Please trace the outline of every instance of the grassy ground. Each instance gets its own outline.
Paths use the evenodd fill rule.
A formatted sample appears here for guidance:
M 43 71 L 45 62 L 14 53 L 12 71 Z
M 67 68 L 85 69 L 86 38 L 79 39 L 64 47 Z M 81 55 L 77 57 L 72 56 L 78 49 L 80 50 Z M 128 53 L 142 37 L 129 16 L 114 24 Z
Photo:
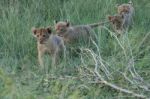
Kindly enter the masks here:
M 46 71 L 40 71 L 37 62 L 37 55 L 36 42 L 31 33 L 31 28 L 35 26 L 36 27 L 44 27 L 49 25 L 53 25 L 53 20 L 64 20 L 68 19 L 74 24 L 85 24 L 106 20 L 108 15 L 115 14 L 116 10 L 115 5 L 123 3 L 128 2 L 128 0 L 0 0 L 0 99 L 55 99 L 59 98 L 66 99 L 110 99 L 115 98 L 122 99 L 126 99 L 135 98 L 130 95 L 122 93 L 102 84 L 90 83 L 94 78 L 90 77 L 78 78 L 68 78 L 71 77 L 81 77 L 88 72 L 82 68 L 86 67 L 93 70 L 94 66 L 93 67 L 94 62 L 89 53 L 85 53 L 82 58 L 79 56 L 68 56 L 67 63 L 62 62 L 56 69 L 47 64 L 46 68 L 50 68 L 49 75 L 46 75 Z M 108 81 L 118 84 L 118 85 L 128 89 L 132 88 L 135 92 L 144 94 L 148 97 L 150 97 L 150 94 L 142 89 L 137 89 L 131 84 L 125 81 L 121 75 L 117 75 L 119 71 L 124 71 L 124 67 L 130 63 L 126 62 L 133 57 L 134 59 L 134 65 L 137 72 L 144 78 L 144 82 L 150 82 L 150 65 L 149 61 L 150 57 L 150 40 L 148 40 L 150 36 L 150 15 L 149 11 L 150 7 L 150 0 L 134 0 L 133 3 L 136 11 L 134 19 L 134 25 L 132 30 L 124 35 L 118 39 L 120 43 L 118 43 L 117 39 L 112 35 L 111 30 L 107 24 L 104 28 L 99 28 L 95 29 L 98 40 L 98 47 L 100 50 L 101 56 L 105 63 L 109 64 L 108 67 L 110 72 L 114 78 Z M 130 72 L 127 76 L 131 77 Z M 86 62 L 84 65 L 82 61 Z M 105 74 L 101 71 L 100 73 Z M 44 78 L 48 77 L 48 79 Z

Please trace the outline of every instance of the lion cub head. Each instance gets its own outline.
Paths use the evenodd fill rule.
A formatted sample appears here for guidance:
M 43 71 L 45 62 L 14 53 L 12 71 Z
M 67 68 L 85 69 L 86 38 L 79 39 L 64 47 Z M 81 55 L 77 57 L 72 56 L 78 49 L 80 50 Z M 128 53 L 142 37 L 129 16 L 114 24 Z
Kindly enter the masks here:
M 66 31 L 67 31 L 70 26 L 70 23 L 67 21 L 61 21 L 57 22 L 56 20 L 55 24 L 55 28 L 56 32 L 59 36 L 63 36 Z
M 133 8 L 132 4 L 133 6 L 132 2 L 128 2 L 130 3 L 120 5 L 117 7 L 118 13 L 119 14 L 127 14 L 132 13 Z
M 48 39 L 52 32 L 51 28 L 49 27 L 47 28 L 32 28 L 32 31 L 35 38 L 36 36 L 37 41 L 41 44 L 44 44 Z
M 122 31 L 123 29 L 124 16 L 122 15 L 115 15 L 111 16 L 108 16 L 109 21 L 112 23 L 112 28 L 113 26 L 114 30 L 118 31 Z
M 118 6 L 118 13 L 120 14 L 129 13 L 130 9 L 130 6 L 124 5 L 120 5 L 122 6 Z

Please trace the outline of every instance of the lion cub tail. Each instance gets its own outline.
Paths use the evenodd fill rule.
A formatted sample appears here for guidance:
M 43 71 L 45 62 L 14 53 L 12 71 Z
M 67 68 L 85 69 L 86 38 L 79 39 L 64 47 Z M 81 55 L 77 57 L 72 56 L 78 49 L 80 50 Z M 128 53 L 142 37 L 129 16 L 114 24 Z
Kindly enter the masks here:
M 93 28 L 104 25 L 105 24 L 111 22 L 109 21 L 104 21 L 106 22 L 102 22 L 90 24 L 88 25 L 92 28 Z

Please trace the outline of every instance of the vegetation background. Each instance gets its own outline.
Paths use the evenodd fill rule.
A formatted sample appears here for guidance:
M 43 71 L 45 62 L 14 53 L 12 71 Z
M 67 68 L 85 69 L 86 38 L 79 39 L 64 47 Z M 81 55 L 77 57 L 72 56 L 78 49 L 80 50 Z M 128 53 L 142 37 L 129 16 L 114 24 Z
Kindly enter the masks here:
M 67 62 L 62 62 L 56 69 L 47 64 L 45 67 L 50 69 L 49 71 L 49 75 L 47 75 L 46 69 L 41 72 L 38 65 L 37 60 L 37 56 L 36 41 L 33 37 L 31 31 L 31 27 L 45 27 L 50 25 L 53 26 L 53 20 L 64 20 L 68 19 L 74 24 L 87 24 L 107 20 L 107 15 L 113 15 L 117 12 L 115 8 L 116 4 L 120 4 L 129 2 L 129 0 L 0 0 L 0 99 L 58 99 L 56 98 L 65 99 L 113 99 L 111 98 L 125 99 L 136 98 L 131 95 L 123 93 L 107 86 L 103 84 L 96 83 L 92 83 L 93 78 L 87 75 L 88 74 L 84 67 L 88 68 L 93 70 L 94 66 L 93 67 L 94 62 L 90 56 L 86 55 L 84 57 L 76 56 L 68 56 Z M 123 77 L 117 71 L 124 71 L 124 66 L 129 65 L 125 59 L 124 53 L 126 53 L 128 60 L 130 57 L 134 57 L 134 64 L 135 68 L 139 75 L 143 78 L 144 82 L 150 83 L 150 39 L 150 15 L 149 11 L 150 7 L 150 0 L 133 0 L 133 4 L 135 9 L 134 24 L 133 29 L 118 39 L 123 47 L 123 50 L 118 43 L 117 39 L 113 35 L 113 31 L 109 25 L 95 29 L 96 34 L 98 39 L 98 47 L 101 54 L 102 59 L 109 64 L 108 69 L 110 73 L 114 78 L 109 81 L 127 89 L 131 89 L 138 93 L 142 93 L 148 97 L 150 97 L 149 92 L 144 92 L 143 89 L 137 88 L 133 85 L 125 81 Z M 86 75 L 86 77 L 77 79 L 72 77 L 83 77 L 81 76 Z M 82 58 L 85 62 L 85 64 L 82 63 Z M 105 72 L 100 71 L 101 75 Z M 127 77 L 131 77 L 130 73 Z M 49 77 L 46 79 L 44 78 Z

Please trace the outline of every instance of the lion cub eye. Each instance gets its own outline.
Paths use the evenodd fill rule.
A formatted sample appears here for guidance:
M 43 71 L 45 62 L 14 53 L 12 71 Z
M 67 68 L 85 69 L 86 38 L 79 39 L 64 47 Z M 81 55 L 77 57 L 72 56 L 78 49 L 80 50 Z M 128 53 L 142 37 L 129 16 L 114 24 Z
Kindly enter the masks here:
M 36 36 L 39 37 L 39 35 Z
M 43 37 L 46 37 L 46 35 L 43 35 Z

